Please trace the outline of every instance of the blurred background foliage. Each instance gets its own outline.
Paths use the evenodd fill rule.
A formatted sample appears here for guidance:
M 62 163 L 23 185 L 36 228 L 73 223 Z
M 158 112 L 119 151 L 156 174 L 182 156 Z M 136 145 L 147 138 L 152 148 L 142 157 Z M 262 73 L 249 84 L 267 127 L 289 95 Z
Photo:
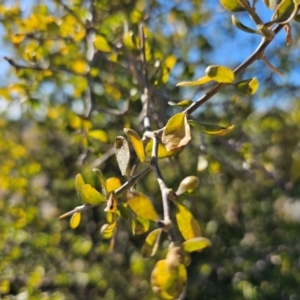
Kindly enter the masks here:
M 151 290 L 149 282 L 150 273 L 157 259 L 164 257 L 167 244 L 161 242 L 160 251 L 154 259 L 142 259 L 140 251 L 146 235 L 132 236 L 130 224 L 121 224 L 113 253 L 108 251 L 109 243 L 101 238 L 99 230 L 105 222 L 103 207 L 98 207 L 83 214 L 81 225 L 75 230 L 70 229 L 68 220 L 58 220 L 58 216 L 80 204 L 75 191 L 74 178 L 77 173 L 82 173 L 86 182 L 101 188 L 91 168 L 99 167 L 106 177 L 116 176 L 122 179 L 112 149 L 115 136 L 122 134 L 123 127 L 131 127 L 142 134 L 141 103 L 143 81 L 139 43 L 139 25 L 145 23 L 147 35 L 146 51 L 147 67 L 153 102 L 152 115 L 153 128 L 161 128 L 172 115 L 181 110 L 168 105 L 168 101 L 196 100 L 207 88 L 177 88 L 176 82 L 200 78 L 209 64 L 223 64 L 233 68 L 247 57 L 260 41 L 258 37 L 239 32 L 231 25 L 230 14 L 222 9 L 218 1 L 170 1 L 112 0 L 36 1 L 0 1 L 0 15 L 3 53 L 0 94 L 1 113 L 0 124 L 0 294 L 3 299 L 156 299 Z M 175 190 L 184 176 L 195 175 L 201 180 L 198 195 L 179 198 L 189 207 L 200 224 L 203 235 L 211 239 L 214 246 L 192 255 L 186 299 L 300 299 L 300 240 L 299 233 L 300 211 L 300 137 L 299 60 L 299 25 L 292 23 L 293 43 L 287 48 L 282 34 L 267 48 L 266 55 L 285 75 L 280 78 L 259 61 L 250 67 L 242 79 L 257 75 L 260 82 L 258 93 L 253 96 L 242 96 L 229 86 L 192 116 L 204 122 L 225 125 L 235 124 L 234 132 L 224 137 L 205 137 L 193 131 L 193 139 L 189 146 L 171 160 L 161 160 L 160 166 L 168 184 Z M 150 173 L 139 182 L 138 188 L 152 199 L 158 211 L 162 212 L 160 194 L 154 175 Z M 267 21 L 271 14 L 258 2 L 258 10 Z M 241 20 L 248 16 L 242 13 Z

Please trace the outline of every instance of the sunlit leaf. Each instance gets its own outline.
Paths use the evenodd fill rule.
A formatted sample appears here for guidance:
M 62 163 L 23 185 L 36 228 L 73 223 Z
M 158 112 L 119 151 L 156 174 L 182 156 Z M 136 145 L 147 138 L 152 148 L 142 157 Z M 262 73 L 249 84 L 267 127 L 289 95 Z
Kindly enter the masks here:
M 245 32 L 253 34 L 260 34 L 260 32 L 259 31 L 248 27 L 243 24 L 233 15 L 231 17 L 233 25 L 239 29 Z
M 106 190 L 107 194 L 108 194 L 113 191 L 117 190 L 118 188 L 122 186 L 122 184 L 119 178 L 115 177 L 111 177 L 107 179 L 105 184 L 106 188 Z
M 111 50 L 111 48 L 107 40 L 104 36 L 100 35 L 98 35 L 95 37 L 94 44 L 95 48 L 100 51 L 105 52 L 110 52 Z
M 199 237 L 184 241 L 182 245 L 182 249 L 187 252 L 190 252 L 199 251 L 207 247 L 211 246 L 211 242 L 209 239 L 202 237 Z
M 127 135 L 131 142 L 138 157 L 141 162 L 144 162 L 145 160 L 145 153 L 143 143 L 141 139 L 137 133 L 132 129 L 128 128 L 124 128 L 124 131 L 126 135 Z
M 93 187 L 89 184 L 85 184 L 82 189 L 81 194 L 84 202 L 87 203 L 94 205 L 97 205 L 105 202 L 106 201 L 104 196 L 100 193 Z
M 137 39 L 136 38 L 132 31 L 128 31 L 124 36 L 123 38 L 123 42 L 126 47 L 126 48 L 131 50 L 134 49 L 138 49 Z
M 102 189 L 102 193 L 105 197 L 107 193 L 106 192 L 106 182 L 105 178 L 103 174 L 99 169 L 95 168 L 94 167 L 93 171 L 97 176 L 100 181 Z
M 278 6 L 276 8 L 272 17 L 272 21 L 273 23 L 282 24 L 286 23 L 292 20 L 292 19 L 296 14 L 298 10 L 298 5 L 297 1 L 287 0 L 282 0 Z
M 236 12 L 243 11 L 245 10 L 239 2 L 238 0 L 220 0 L 221 5 L 227 10 L 232 12 Z
M 176 149 L 184 146 L 188 144 L 191 138 L 189 125 L 187 121 L 186 114 L 182 112 L 183 113 L 180 113 L 176 114 L 169 119 L 163 132 L 162 139 L 162 141 L 168 151 Z
M 134 234 L 139 235 L 144 233 L 148 231 L 150 226 L 150 224 L 149 220 L 141 217 L 136 217 L 138 218 L 132 219 L 132 229 Z
M 258 78 L 252 78 L 242 81 L 239 82 L 234 85 L 237 90 L 241 93 L 247 95 L 253 95 L 257 90 L 259 86 L 259 81 L 256 79 Z
M 177 197 L 178 196 L 182 194 L 183 194 L 189 190 L 193 190 L 197 188 L 199 184 L 199 179 L 195 176 L 189 176 L 185 178 L 180 182 L 180 183 L 178 188 L 176 192 Z
M 235 76 L 232 70 L 226 67 L 222 66 L 213 65 L 208 67 L 207 67 L 205 71 L 206 75 L 211 79 L 220 83 L 232 83 L 234 80 Z
M 158 157 L 159 159 L 173 156 L 177 154 L 183 150 L 183 148 L 179 148 L 172 150 L 168 151 L 162 143 L 159 143 L 158 148 Z M 147 145 L 145 149 L 146 154 L 147 156 L 151 156 L 152 154 L 153 140 L 150 140 Z
M 88 136 L 101 142 L 106 143 L 108 142 L 108 138 L 107 133 L 103 130 L 98 129 L 96 130 L 91 130 L 88 132 Z
M 190 100 L 185 100 L 178 102 L 174 102 L 170 101 L 167 103 L 171 106 L 186 107 L 187 107 L 194 103 L 194 101 Z
M 78 196 L 81 199 L 82 203 L 84 201 L 81 194 L 82 193 L 82 189 L 85 184 L 84 180 L 81 174 L 77 174 L 75 178 L 75 184 Z
M 109 197 L 109 199 L 108 199 L 106 208 L 103 210 L 106 212 L 113 212 L 113 213 L 117 211 L 117 200 L 114 192 L 112 192 Z
M 81 218 L 81 213 L 79 212 L 77 212 L 73 214 L 70 220 L 70 227 L 73 229 L 77 228 L 79 226 Z
M 127 169 L 130 157 L 130 153 L 128 144 L 125 138 L 121 136 L 119 136 L 115 138 L 114 148 L 115 147 L 117 161 L 122 175 L 125 176 L 126 174 Z
M 235 126 L 233 125 L 232 125 L 228 127 L 222 127 L 217 125 L 213 125 L 209 124 L 199 123 L 193 120 L 188 120 L 188 123 L 193 127 L 199 130 L 204 133 L 209 135 L 220 136 L 224 136 L 228 134 L 233 130 Z
M 117 221 L 113 222 L 115 223 L 109 224 L 105 224 L 101 227 L 100 232 L 102 236 L 103 239 L 108 239 L 112 238 L 112 237 L 114 233 L 114 231 L 116 228 Z
M 131 192 L 127 193 L 127 203 L 130 208 L 137 216 L 150 220 L 154 221 L 158 221 L 159 217 L 150 199 L 140 192 L 134 191 L 135 192 Z
M 154 256 L 158 248 L 160 237 L 163 229 L 159 228 L 154 230 L 151 232 L 150 232 L 145 241 L 141 251 L 142 256 L 145 258 L 149 257 Z
M 198 223 L 195 219 L 192 214 L 184 205 L 180 203 L 176 203 L 177 208 L 176 215 L 176 219 L 178 227 L 181 233 L 185 240 L 193 239 L 193 238 L 202 236 L 201 235 L 201 233 L 200 228 Z
M 176 86 L 195 86 L 204 84 L 209 82 L 213 79 L 208 76 L 204 76 L 204 77 L 197 79 L 199 80 L 193 81 L 186 81 L 177 83 Z
M 86 61 L 82 59 L 78 59 L 78 60 L 73 61 L 71 66 L 72 70 L 76 72 L 77 73 L 81 74 L 85 74 L 89 69 L 89 67 Z

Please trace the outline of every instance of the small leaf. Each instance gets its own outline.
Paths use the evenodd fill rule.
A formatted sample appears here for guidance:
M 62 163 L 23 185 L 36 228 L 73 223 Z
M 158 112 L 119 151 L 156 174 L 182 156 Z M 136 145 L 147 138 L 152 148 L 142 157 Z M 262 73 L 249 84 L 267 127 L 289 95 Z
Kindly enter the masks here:
M 193 120 L 188 120 L 188 123 L 193 127 L 199 130 L 204 133 L 209 135 L 220 136 L 224 136 L 228 134 L 233 130 L 235 126 L 233 125 L 230 126 L 226 128 L 227 127 L 222 127 L 217 125 L 213 125 L 209 124 L 199 123 Z
M 272 21 L 271 23 L 283 24 L 287 23 L 292 20 L 295 15 L 297 14 L 298 10 L 298 5 L 297 1 L 287 0 L 282 0 L 276 8 L 276 9 L 272 17 Z
M 246 26 L 239 21 L 233 14 L 231 17 L 233 25 L 239 29 L 245 32 L 253 34 L 259 34 L 261 33 L 257 30 L 255 30 Z
M 200 237 L 201 233 L 199 225 L 195 219 L 192 214 L 183 204 L 177 203 L 176 204 L 177 208 L 176 217 L 178 227 L 184 239 L 187 240 L 192 239 L 196 237 Z
M 194 101 L 190 100 L 185 100 L 178 102 L 174 102 L 170 101 L 167 103 L 171 106 L 186 107 L 187 107 L 194 103 Z
M 144 162 L 145 160 L 145 153 L 143 143 L 141 139 L 137 133 L 133 130 L 129 128 L 124 128 L 124 131 L 126 135 L 127 135 L 131 142 L 138 157 L 141 162 Z
M 108 194 L 116 190 L 120 187 L 122 186 L 122 184 L 119 178 L 115 177 L 111 177 L 107 179 L 105 184 L 106 186 L 107 195 Z
M 84 180 L 81 174 L 77 174 L 75 178 L 75 184 L 78 196 L 83 203 L 82 194 L 81 196 L 82 189 L 85 184 Z
M 117 200 L 115 196 L 115 194 L 116 193 L 112 192 L 109 197 L 109 199 L 108 199 L 106 208 L 103 210 L 106 212 L 110 212 L 115 213 L 117 210 Z
M 176 86 L 196 86 L 204 84 L 210 82 L 212 80 L 209 76 L 205 76 L 195 81 L 186 81 L 177 83 Z
M 146 239 L 142 248 L 141 253 L 143 258 L 146 258 L 154 256 L 158 248 L 159 242 L 161 236 L 162 230 L 161 228 L 158 228 L 149 233 L 149 234 Z
M 150 199 L 140 192 L 135 191 L 133 192 L 128 192 L 127 195 L 127 203 L 130 208 L 137 216 L 150 220 L 154 221 L 158 221 L 159 217 Z
M 150 224 L 149 220 L 140 217 L 136 217 L 138 218 L 132 219 L 132 226 L 133 234 L 139 235 L 144 233 L 148 231 L 149 230 Z
M 82 190 L 81 194 L 84 202 L 87 203 L 94 205 L 97 205 L 105 202 L 106 201 L 104 196 L 100 193 L 93 187 L 89 184 L 85 184 L 82 189 Z
M 232 70 L 226 67 L 222 66 L 213 65 L 206 68 L 205 72 L 207 76 L 211 79 L 220 83 L 232 83 L 234 80 L 235 76 Z
M 181 263 L 171 269 L 168 261 L 165 259 L 157 262 L 152 272 L 151 277 L 151 284 L 153 292 L 160 298 L 158 299 L 167 300 L 173 300 L 178 298 L 184 289 L 186 285 L 187 277 L 187 272 L 185 266 Z
M 94 44 L 95 48 L 100 51 L 105 52 L 110 52 L 111 50 L 111 48 L 107 40 L 104 36 L 100 35 L 98 35 L 95 37 Z
M 102 189 L 102 193 L 105 197 L 107 193 L 106 192 L 106 185 L 105 178 L 103 174 L 99 169 L 95 168 L 94 167 L 93 172 L 96 174 L 100 181 Z
M 159 143 L 158 148 L 158 158 L 160 159 L 173 156 L 177 154 L 183 150 L 183 148 L 178 148 L 173 150 L 167 151 L 165 147 L 162 143 Z M 151 157 L 152 154 L 153 140 L 150 140 L 147 145 L 145 151 L 147 156 Z
M 232 12 L 236 12 L 243 11 L 245 10 L 239 2 L 238 0 L 220 0 L 221 5 L 227 10 Z
M 190 127 L 187 121 L 186 114 L 182 112 L 183 113 L 180 113 L 176 114 L 169 119 L 163 132 L 162 139 L 162 141 L 165 146 L 167 151 L 173 150 L 184 146 L 188 144 L 191 139 L 190 131 Z
M 122 175 L 125 176 L 126 174 L 127 169 L 130 157 L 129 147 L 127 142 L 125 138 L 123 136 L 119 136 L 115 138 L 114 148 L 115 147 L 117 161 Z
M 253 95 L 257 90 L 259 86 L 259 81 L 256 79 L 258 78 L 253 78 L 249 79 L 242 81 L 239 82 L 234 85 L 237 90 L 241 93 L 247 95 Z
M 189 190 L 193 190 L 198 187 L 199 183 L 199 179 L 195 176 L 188 176 L 181 181 L 179 186 L 176 192 L 177 197 L 178 196 L 182 194 L 183 194 Z
M 115 223 L 109 224 L 105 224 L 101 227 L 100 232 L 102 236 L 103 239 L 108 239 L 112 238 L 112 237 L 114 233 L 114 231 L 116 228 L 117 221 L 113 222 Z
M 130 210 L 121 203 L 121 204 L 118 205 L 118 207 L 117 214 L 123 218 L 125 220 L 129 220 L 131 218 L 131 214 Z
M 77 228 L 79 226 L 81 218 L 81 213 L 79 212 L 77 212 L 73 214 L 70 220 L 70 227 L 73 229 Z
M 183 241 L 182 247 L 183 251 L 189 252 L 200 251 L 205 248 L 211 246 L 211 242 L 209 239 L 202 237 L 198 237 L 188 240 L 187 239 L 184 243 Z
M 106 143 L 108 142 L 108 138 L 106 132 L 103 130 L 98 129 L 96 130 L 92 130 L 88 132 L 88 136 L 101 142 Z

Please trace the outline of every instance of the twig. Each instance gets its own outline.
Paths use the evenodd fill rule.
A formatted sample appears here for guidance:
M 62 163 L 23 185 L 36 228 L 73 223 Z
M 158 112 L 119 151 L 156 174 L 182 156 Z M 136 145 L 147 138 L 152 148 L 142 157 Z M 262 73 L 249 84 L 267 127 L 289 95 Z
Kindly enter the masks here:
M 263 62 L 275 73 L 280 76 L 283 76 L 283 74 L 274 66 L 272 64 L 263 54 L 260 59 Z

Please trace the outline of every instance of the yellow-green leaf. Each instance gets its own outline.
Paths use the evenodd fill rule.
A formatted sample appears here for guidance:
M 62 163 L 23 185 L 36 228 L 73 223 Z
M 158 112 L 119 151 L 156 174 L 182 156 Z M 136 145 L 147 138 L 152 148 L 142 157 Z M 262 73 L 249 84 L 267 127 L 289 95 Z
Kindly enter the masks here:
M 178 298 L 184 289 L 186 285 L 187 277 L 187 272 L 184 264 L 180 264 L 176 267 L 171 269 L 170 268 L 166 259 L 157 262 L 153 271 L 151 275 L 151 284 L 153 292 L 157 295 L 159 299 L 166 300 L 174 300 Z
M 111 48 L 107 40 L 104 36 L 100 35 L 98 35 L 95 37 L 94 44 L 95 48 L 100 51 L 105 52 L 110 52 L 111 50 Z
M 81 213 L 79 212 L 77 212 L 73 214 L 70 220 L 70 227 L 73 229 L 77 228 L 79 226 L 81 218 Z
M 127 135 L 131 142 L 138 157 L 141 162 L 144 162 L 145 160 L 145 152 L 142 140 L 141 139 L 137 133 L 132 129 L 128 128 L 124 128 L 124 131 L 126 135 Z
M 184 239 L 187 240 L 192 239 L 196 237 L 200 237 L 201 233 L 200 228 L 198 223 L 195 219 L 192 214 L 183 204 L 177 202 L 176 207 L 177 205 L 176 218 L 178 227 Z
M 272 22 L 275 23 L 282 24 L 287 23 L 292 20 L 292 19 L 296 14 L 298 10 L 298 5 L 297 1 L 289 0 L 282 0 L 276 8 L 276 9 L 272 17 Z
M 93 187 L 89 184 L 85 184 L 82 189 L 82 190 L 81 194 L 84 202 L 87 203 L 94 205 L 97 205 L 105 202 L 106 201 L 104 196 L 100 193 Z
M 88 136 L 101 142 L 106 143 L 108 142 L 108 138 L 106 132 L 104 130 L 96 129 L 97 130 L 92 130 L 88 132 Z
M 105 197 L 107 193 L 106 192 L 106 183 L 105 178 L 103 174 L 99 169 L 95 168 L 94 167 L 93 172 L 96 174 L 100 181 L 102 189 L 102 193 Z
M 187 107 L 194 103 L 194 101 L 190 100 L 183 100 L 179 102 L 168 101 L 170 102 L 167 103 L 171 106 L 186 107 Z
M 115 139 L 114 148 L 115 146 L 116 157 L 121 173 L 124 177 L 126 174 L 126 173 L 130 157 L 130 153 L 128 144 L 126 140 L 123 136 L 117 136 Z
M 245 10 L 239 2 L 238 0 L 220 0 L 221 5 L 227 10 L 232 12 L 236 12 L 243 11 Z
M 149 220 L 141 217 L 137 217 L 134 219 L 132 219 L 132 226 L 133 234 L 135 234 L 139 235 L 144 233 L 148 231 L 150 226 L 150 224 Z
M 113 222 L 115 223 L 109 224 L 105 224 L 101 227 L 100 232 L 102 236 L 103 239 L 110 239 L 113 235 L 114 231 L 116 228 L 117 221 Z
M 179 148 L 172 150 L 168 151 L 162 143 L 159 143 L 158 148 L 158 157 L 159 159 L 173 156 L 177 154 L 183 150 L 183 148 Z M 151 156 L 152 154 L 153 140 L 150 140 L 147 145 L 145 151 L 147 156 Z
M 162 139 L 162 141 L 165 146 L 167 151 L 173 150 L 184 146 L 188 144 L 191 138 L 190 131 L 190 127 L 187 121 L 186 114 L 182 112 L 183 113 L 180 113 L 176 114 L 169 119 L 163 132 Z
M 235 126 L 233 125 L 232 125 L 228 127 L 223 127 L 216 125 L 207 124 L 199 123 L 193 120 L 188 120 L 188 123 L 193 127 L 201 131 L 206 134 L 210 135 L 219 136 L 224 136 L 228 134 L 233 130 Z
M 257 78 L 249 78 L 251 79 L 244 80 L 239 82 L 235 84 L 235 88 L 241 93 L 247 95 L 253 95 L 257 90 L 259 86 L 259 80 L 258 82 Z
M 190 190 L 193 190 L 197 188 L 199 184 L 199 179 L 195 176 L 189 176 L 185 178 L 180 182 L 180 183 L 178 188 L 176 192 L 177 197 L 178 196 L 185 193 L 186 192 Z
M 205 71 L 206 75 L 211 79 L 220 83 L 232 83 L 234 80 L 235 76 L 232 70 L 223 66 L 213 65 L 208 67 L 207 67 Z
M 162 228 L 158 228 L 149 233 L 145 241 L 141 251 L 142 257 L 146 258 L 149 257 L 154 256 L 157 251 L 162 231 Z
M 111 177 L 107 179 L 105 184 L 106 188 L 107 195 L 108 194 L 116 190 L 120 187 L 121 187 L 122 184 L 119 178 L 115 177 Z
M 78 196 L 83 203 L 83 199 L 81 194 L 82 190 L 82 189 L 85 184 L 84 180 L 81 174 L 77 174 L 75 178 L 75 184 Z
M 176 86 L 196 86 L 204 84 L 210 82 L 212 79 L 208 76 L 204 76 L 204 77 L 197 79 L 199 80 L 193 81 L 185 81 L 177 83 Z
M 232 14 L 231 18 L 233 25 L 239 29 L 245 32 L 253 34 L 260 34 L 260 32 L 259 31 L 248 27 L 243 24 L 233 15 Z
M 130 208 L 137 216 L 150 220 L 154 221 L 158 221 L 159 217 L 150 199 L 145 195 L 139 192 L 135 191 L 133 192 L 129 192 L 127 195 L 127 203 Z
M 209 239 L 202 237 L 199 237 L 188 240 L 186 240 L 182 245 L 182 249 L 187 252 L 201 251 L 203 249 L 207 247 L 211 246 L 211 242 Z

